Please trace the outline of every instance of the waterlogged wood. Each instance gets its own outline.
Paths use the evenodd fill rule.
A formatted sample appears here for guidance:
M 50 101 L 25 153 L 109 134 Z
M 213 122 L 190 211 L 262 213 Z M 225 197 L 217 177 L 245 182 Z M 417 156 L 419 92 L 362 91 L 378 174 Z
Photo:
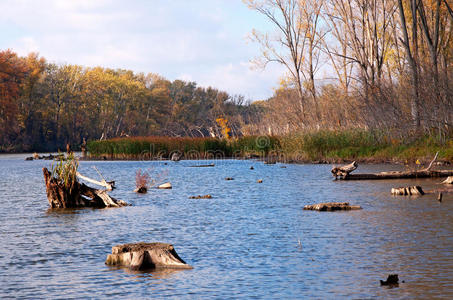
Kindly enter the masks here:
M 172 186 L 170 182 L 168 182 L 163 184 L 162 184 L 158 186 L 158 189 L 172 189 Z
M 211 163 L 213 164 L 196 165 L 188 166 L 191 167 L 215 167 L 215 164 Z
M 344 166 L 339 168 L 335 167 L 331 171 L 334 177 L 339 177 L 344 180 L 368 180 L 391 179 L 399 179 L 422 178 L 427 178 L 444 177 L 453 176 L 453 170 L 431 170 L 434 163 L 438 156 L 438 151 L 430 163 L 427 168 L 422 169 L 418 170 L 396 171 L 390 171 L 375 173 L 369 173 L 349 174 L 353 171 L 358 167 L 358 164 L 355 162 L 349 165 Z M 347 173 L 345 175 L 342 170 L 343 170 Z
M 161 243 L 146 243 L 142 242 L 140 243 L 119 245 L 112 247 L 112 254 L 109 254 L 105 262 L 105 264 L 112 266 L 122 266 L 127 267 L 133 270 L 142 270 L 163 268 L 182 269 L 192 269 L 192 267 L 179 257 L 174 248 L 171 244 Z
M 391 190 L 391 194 L 393 195 L 406 196 L 411 196 L 413 195 L 420 196 L 428 194 L 436 194 L 438 195 L 444 193 L 453 193 L 453 187 L 442 188 L 424 191 L 420 186 L 410 186 L 408 187 L 404 187 L 392 188 Z
M 347 202 L 330 202 L 328 203 L 322 203 L 311 205 L 306 205 L 304 206 L 304 210 L 308 210 L 327 211 L 350 210 L 357 210 L 362 209 L 362 207 L 357 205 L 351 205 Z
M 67 188 L 62 184 L 58 182 L 52 177 L 50 172 L 47 168 L 43 168 L 43 173 L 45 181 L 47 197 L 51 208 L 74 208 L 91 207 L 95 208 L 118 207 L 130 205 L 123 201 L 115 199 L 109 196 L 105 190 L 101 190 L 95 189 L 77 181 L 74 184 L 71 188 Z
M 424 195 L 425 193 L 420 186 L 409 186 L 411 187 L 406 187 L 392 188 L 391 190 L 391 194 L 394 195 Z
M 76 174 L 79 178 L 91 183 L 101 186 L 105 187 L 106 189 L 110 191 L 113 190 L 115 181 L 110 182 L 106 182 L 105 179 L 102 179 L 102 181 L 98 181 L 85 176 L 77 172 Z
M 348 174 L 348 175 L 340 179 L 347 180 L 368 180 L 391 179 L 397 179 L 420 178 L 431 178 L 442 177 L 453 176 L 453 170 L 417 170 L 413 171 L 391 171 L 375 173 Z
M 212 199 L 212 196 L 209 194 L 205 195 L 201 196 L 203 195 L 193 196 L 189 197 L 189 199 Z

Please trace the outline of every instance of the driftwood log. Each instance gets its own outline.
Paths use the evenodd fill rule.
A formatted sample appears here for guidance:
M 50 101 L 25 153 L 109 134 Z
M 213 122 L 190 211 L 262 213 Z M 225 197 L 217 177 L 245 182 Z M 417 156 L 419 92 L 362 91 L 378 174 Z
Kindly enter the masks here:
M 92 188 L 82 183 L 76 181 L 72 188 L 67 188 L 62 184 L 58 182 L 54 177 L 53 179 L 50 172 L 47 168 L 43 168 L 43 173 L 46 186 L 46 194 L 51 208 L 74 208 L 89 207 L 98 208 L 127 206 L 128 204 L 124 201 L 115 199 L 109 196 L 105 190 L 100 190 Z
M 179 257 L 174 248 L 171 244 L 161 243 L 146 243 L 142 242 L 140 243 L 119 245 L 112 247 L 112 254 L 109 254 L 105 262 L 105 264 L 112 266 L 122 266 L 127 267 L 133 270 L 141 270 L 165 268 L 180 269 L 192 269 L 192 267 Z
M 375 173 L 371 173 L 349 174 L 353 171 L 359 166 L 355 161 L 351 164 L 341 167 L 334 167 L 331 172 L 335 178 L 339 177 L 340 179 L 347 180 L 367 180 L 390 179 L 397 179 L 420 178 L 425 178 L 444 177 L 453 176 L 453 170 L 431 170 L 434 162 L 437 158 L 438 153 L 436 153 L 435 157 L 430 163 L 427 168 L 422 169 L 418 170 L 400 171 L 391 171 Z
M 347 202 L 330 202 L 328 203 L 322 203 L 311 205 L 306 205 L 304 206 L 304 210 L 308 210 L 327 211 L 350 210 L 355 210 L 362 209 L 361 206 L 355 205 L 351 205 Z
M 453 170 L 418 170 L 414 171 L 390 171 L 386 172 L 372 173 L 350 174 L 340 179 L 347 180 L 367 180 L 390 179 L 398 179 L 421 178 L 427 178 L 442 177 L 453 176 Z

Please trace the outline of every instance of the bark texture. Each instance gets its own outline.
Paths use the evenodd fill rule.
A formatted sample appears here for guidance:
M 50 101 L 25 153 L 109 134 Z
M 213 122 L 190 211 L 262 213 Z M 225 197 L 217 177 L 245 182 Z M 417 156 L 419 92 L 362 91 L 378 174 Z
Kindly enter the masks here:
M 47 168 L 43 168 L 43 173 L 46 186 L 46 192 L 50 207 L 53 208 L 74 208 L 91 207 L 95 208 L 118 207 L 130 205 L 123 201 L 115 199 L 109 196 L 105 190 L 101 190 L 95 189 L 77 181 L 75 183 L 70 189 L 66 187 L 55 179 Z

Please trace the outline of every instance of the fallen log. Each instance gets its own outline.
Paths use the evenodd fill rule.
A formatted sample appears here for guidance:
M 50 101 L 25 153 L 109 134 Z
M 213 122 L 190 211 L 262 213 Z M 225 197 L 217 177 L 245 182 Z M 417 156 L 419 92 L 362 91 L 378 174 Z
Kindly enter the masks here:
M 362 207 L 357 205 L 351 205 L 347 202 L 330 202 L 328 203 L 322 203 L 310 205 L 306 205 L 304 206 L 304 210 L 308 210 L 327 211 L 350 210 L 355 210 L 362 209 Z
M 114 189 L 115 187 L 115 181 L 112 181 L 108 182 L 104 179 L 101 180 L 103 181 L 98 181 L 85 176 L 77 172 L 76 174 L 79 178 L 91 183 L 101 186 L 105 187 L 106 189 L 110 191 Z
M 92 188 L 82 183 L 80 183 L 76 180 L 71 187 L 67 187 L 62 183 L 53 178 L 50 172 L 47 168 L 43 168 L 43 173 L 46 186 L 46 194 L 51 208 L 75 208 L 90 207 L 97 208 L 116 207 L 127 206 L 128 204 L 124 201 L 115 199 L 109 196 L 105 190 L 100 190 Z
M 127 267 L 133 270 L 141 270 L 165 268 L 182 269 L 192 269 L 192 267 L 179 257 L 171 244 L 161 243 L 146 243 L 142 242 L 140 243 L 119 245 L 112 247 L 112 254 L 108 254 L 105 264 L 112 266 L 122 266 Z
M 339 178 L 345 180 L 369 180 L 390 179 L 398 179 L 421 178 L 427 178 L 444 177 L 453 176 L 453 170 L 416 170 L 414 171 L 391 171 L 375 173 L 347 174 L 349 175 Z
M 215 164 L 213 163 L 209 164 L 195 165 L 188 166 L 191 167 L 215 167 Z
M 353 171 L 359 166 L 355 161 L 351 164 L 340 167 L 333 167 L 331 171 L 335 178 L 339 177 L 344 180 L 367 180 L 390 179 L 397 179 L 420 178 L 425 178 L 444 177 L 453 176 L 453 170 L 431 170 L 434 163 L 438 156 L 438 151 L 432 160 L 426 168 L 418 170 L 396 171 L 392 171 L 373 173 L 349 174 Z

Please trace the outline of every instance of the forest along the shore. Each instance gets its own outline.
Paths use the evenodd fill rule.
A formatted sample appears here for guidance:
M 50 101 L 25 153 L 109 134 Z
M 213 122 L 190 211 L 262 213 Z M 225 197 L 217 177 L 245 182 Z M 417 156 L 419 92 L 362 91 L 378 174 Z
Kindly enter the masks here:
M 447 1 L 420 2 L 416 5 L 411 1 L 379 1 L 372 5 L 361 5 L 361 1 L 292 1 L 266 2 L 249 0 L 246 4 L 274 26 L 273 36 L 268 32 L 252 31 L 251 39 L 262 46 L 263 53 L 254 61 L 257 66 L 265 67 L 270 62 L 284 66 L 288 72 L 281 79 L 271 98 L 252 101 L 240 95 L 231 95 L 212 87 L 199 87 L 196 83 L 179 80 L 171 81 L 155 73 L 135 73 L 130 70 L 125 70 L 52 63 L 35 53 L 22 57 L 11 50 L 0 51 L 0 88 L 1 92 L 0 127 L 0 152 L 53 151 L 64 148 L 68 142 L 76 151 L 84 139 L 90 141 L 132 136 L 223 137 L 222 126 L 226 119 L 232 137 L 269 135 L 278 136 L 283 149 L 288 153 L 308 152 L 311 160 L 362 158 L 371 157 L 386 159 L 398 156 L 403 160 L 432 155 L 440 150 L 439 159 L 452 160 L 453 113 L 452 64 L 452 37 L 453 11 Z M 322 149 L 321 153 L 312 154 L 311 148 Z M 329 77 L 321 76 L 328 69 Z

